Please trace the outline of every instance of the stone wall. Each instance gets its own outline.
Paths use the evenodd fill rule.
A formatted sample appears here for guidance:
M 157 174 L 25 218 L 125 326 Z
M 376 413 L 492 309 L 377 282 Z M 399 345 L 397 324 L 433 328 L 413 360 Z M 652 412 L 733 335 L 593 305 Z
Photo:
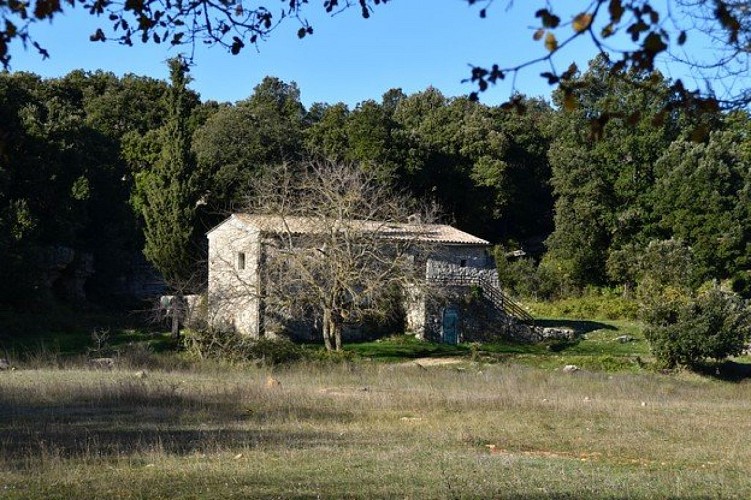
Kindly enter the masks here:
M 155 298 L 165 293 L 168 289 L 164 280 L 157 270 L 148 262 L 140 251 L 131 253 L 126 257 L 128 261 L 126 268 L 128 270 L 123 274 L 117 277 L 108 287 L 108 292 L 115 296 L 137 299 L 142 300 Z
M 445 245 L 438 247 L 424 262 L 427 287 L 415 287 L 405 293 L 405 305 L 407 329 L 418 337 L 437 341 L 441 341 L 441 316 L 444 308 L 450 306 L 456 307 L 460 312 L 461 320 L 467 330 L 473 332 L 484 331 L 486 326 L 496 323 L 497 317 L 492 317 L 489 309 L 475 305 L 470 308 L 472 287 L 456 285 L 451 283 L 470 282 L 482 277 L 497 285 L 498 279 L 494 261 L 486 247 L 474 245 Z
M 495 263 L 487 248 L 475 245 L 444 245 L 437 248 L 428 258 L 426 264 L 426 276 L 427 280 L 451 277 L 456 278 L 486 275 L 495 275 Z
M 452 284 L 452 280 L 468 283 L 479 278 L 498 286 L 498 278 L 493 259 L 486 247 L 470 245 L 443 245 L 423 260 L 416 259 L 416 265 L 425 266 L 425 283 L 404 291 L 404 318 L 407 330 L 426 340 L 441 341 L 442 314 L 445 307 L 454 307 L 460 312 L 460 341 L 486 341 L 505 338 L 521 341 L 535 341 L 544 338 L 546 334 L 542 329 L 523 324 L 494 306 L 477 286 Z M 265 245 L 259 233 L 230 220 L 209 233 L 209 262 L 208 321 L 211 326 L 252 336 L 286 334 L 298 340 L 310 341 L 320 337 L 320 325 L 316 324 L 313 313 L 298 318 L 277 317 L 269 313 L 264 317 L 263 305 L 260 299 L 262 288 L 260 271 L 266 251 L 271 252 L 267 258 L 273 258 L 273 250 Z M 385 329 L 378 331 L 379 324 L 349 325 L 344 331 L 346 340 L 372 338 L 381 333 L 394 333 Z M 244 256 L 244 269 L 239 269 L 238 256 L 241 252 Z
M 425 328 L 421 337 L 427 340 L 438 342 L 442 341 L 442 331 L 443 311 L 449 307 L 455 308 L 459 313 L 459 342 L 484 341 L 496 339 L 507 334 L 510 321 L 508 316 L 495 308 L 493 304 L 486 300 L 478 289 L 470 286 L 445 286 L 440 295 L 429 298 L 426 302 L 426 317 Z
M 232 330 L 245 335 L 260 336 L 260 291 L 259 270 L 262 246 L 259 232 L 250 230 L 231 219 L 209 233 L 208 324 L 220 330 Z
M 459 342 L 488 342 L 502 339 L 525 343 L 532 343 L 547 340 L 569 340 L 574 338 L 573 330 L 545 328 L 524 323 L 500 310 L 489 300 L 485 298 L 479 288 L 468 286 L 446 286 L 441 295 L 434 297 L 426 302 L 426 321 L 422 334 L 416 332 L 418 337 L 437 342 L 442 342 L 442 316 L 445 308 L 452 307 L 459 311 Z

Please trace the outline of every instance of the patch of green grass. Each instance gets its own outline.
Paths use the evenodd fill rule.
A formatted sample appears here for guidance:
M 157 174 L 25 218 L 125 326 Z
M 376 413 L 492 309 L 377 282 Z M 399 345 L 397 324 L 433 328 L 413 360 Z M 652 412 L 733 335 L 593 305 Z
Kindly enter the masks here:
M 0 355 L 7 353 L 15 359 L 25 359 L 45 357 L 67 357 L 84 355 L 101 356 L 110 356 L 138 344 L 156 353 L 175 350 L 176 345 L 168 333 L 141 325 L 138 319 L 128 315 L 100 313 L 76 313 L 58 306 L 49 314 L 36 314 L 15 312 L 8 310 L 0 311 Z
M 640 324 L 628 321 L 600 321 L 557 319 L 548 318 L 536 321 L 538 325 L 547 327 L 570 328 L 576 332 L 577 338 L 572 341 L 552 340 L 536 344 L 512 342 L 502 340 L 480 344 L 468 343 L 456 345 L 441 344 L 423 341 L 407 335 L 390 337 L 374 342 L 356 343 L 344 345 L 346 350 L 361 357 L 382 361 L 401 361 L 429 357 L 457 357 L 488 362 L 511 361 L 544 368 L 560 368 L 568 364 L 575 364 L 583 369 L 603 371 L 639 371 L 650 365 L 651 355 Z M 622 342 L 617 339 L 624 336 L 629 337 L 630 341 Z
M 428 357 L 463 356 L 469 355 L 470 349 L 467 344 L 453 345 L 436 343 L 420 340 L 411 335 L 400 335 L 369 342 L 346 344 L 344 349 L 362 357 L 385 361 L 399 361 L 409 359 Z

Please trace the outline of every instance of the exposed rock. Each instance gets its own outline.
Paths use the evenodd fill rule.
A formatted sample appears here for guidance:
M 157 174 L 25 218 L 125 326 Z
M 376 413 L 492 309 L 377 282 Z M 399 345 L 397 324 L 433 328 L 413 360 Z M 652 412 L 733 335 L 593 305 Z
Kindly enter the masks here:
M 540 336 L 542 340 L 573 340 L 575 337 L 575 333 L 573 329 L 567 328 L 559 328 L 550 327 L 546 328 L 541 328 Z
M 622 336 L 618 336 L 615 340 L 618 342 L 623 343 L 627 343 L 632 342 L 636 340 L 635 338 L 629 335 L 620 335 Z
M 580 370 L 581 369 L 577 366 L 572 364 L 568 365 L 565 365 L 561 370 L 565 373 L 574 373 Z
M 53 291 L 62 298 L 71 302 L 80 304 L 86 302 L 86 295 L 84 287 L 88 279 L 94 272 L 94 260 L 92 254 L 81 252 L 65 246 L 51 246 L 45 248 L 38 257 L 37 264 L 43 275 L 45 286 Z
M 103 358 L 93 358 L 88 361 L 89 365 L 95 368 L 104 369 L 110 369 L 114 368 L 115 364 L 115 360 L 110 357 L 105 357 Z
M 547 340 L 563 340 L 565 341 L 576 339 L 576 333 L 573 329 L 557 327 L 544 327 L 527 325 L 516 321 L 510 318 L 507 325 L 505 325 L 505 330 L 508 337 L 519 342 L 537 343 Z

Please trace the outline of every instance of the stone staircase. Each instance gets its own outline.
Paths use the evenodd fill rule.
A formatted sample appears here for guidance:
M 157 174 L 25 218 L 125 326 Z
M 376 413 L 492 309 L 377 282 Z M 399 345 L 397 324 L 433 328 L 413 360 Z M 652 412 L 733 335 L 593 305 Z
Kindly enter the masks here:
M 428 278 L 429 282 L 446 286 L 471 286 L 478 287 L 482 292 L 483 296 L 492 303 L 494 307 L 521 323 L 532 326 L 534 325 L 534 317 L 528 312 L 517 302 L 504 292 L 496 282 L 483 274 L 478 275 L 468 275 L 448 276 L 432 277 Z

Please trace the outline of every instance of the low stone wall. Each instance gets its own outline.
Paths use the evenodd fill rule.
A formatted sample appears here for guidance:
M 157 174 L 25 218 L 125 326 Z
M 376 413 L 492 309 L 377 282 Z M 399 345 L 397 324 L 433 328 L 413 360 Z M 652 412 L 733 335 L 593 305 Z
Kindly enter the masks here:
M 207 326 L 208 313 L 207 308 L 207 298 L 205 294 L 192 294 L 183 296 L 181 302 L 179 297 L 174 295 L 164 295 L 159 298 L 159 307 L 160 317 L 168 317 L 171 313 L 173 307 L 178 308 L 182 324 L 188 328 L 197 329 L 205 329 Z
M 460 342 L 489 342 L 504 339 L 526 343 L 534 343 L 550 340 L 574 340 L 575 334 L 574 330 L 563 328 L 546 328 L 523 323 L 495 307 L 479 290 L 469 286 L 446 286 L 440 296 L 426 302 L 426 321 L 422 338 L 438 342 L 442 341 L 442 314 L 444 309 L 450 306 L 458 309 L 460 318 L 459 336 Z

